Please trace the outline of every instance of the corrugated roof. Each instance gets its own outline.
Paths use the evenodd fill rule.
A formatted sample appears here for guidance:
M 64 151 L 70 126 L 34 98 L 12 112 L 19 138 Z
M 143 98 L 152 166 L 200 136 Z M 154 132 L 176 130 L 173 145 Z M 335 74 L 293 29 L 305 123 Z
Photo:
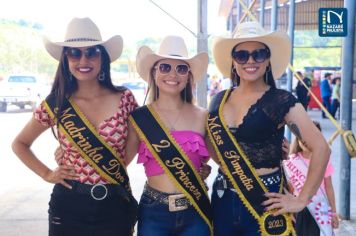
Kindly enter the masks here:
M 314 30 L 318 29 L 318 14 L 319 8 L 339 8 L 344 6 L 344 0 L 297 0 L 295 6 L 295 30 Z M 277 29 L 282 30 L 287 30 L 288 26 L 289 10 L 289 0 L 278 0 L 278 24 Z M 219 15 L 224 16 L 229 20 L 228 17 L 232 11 L 233 14 L 236 20 L 236 6 L 237 4 L 233 4 L 234 0 L 225 0 L 221 0 Z M 264 18 L 265 28 L 270 28 L 271 16 L 271 8 L 272 0 L 265 0 L 265 14 Z M 257 1 L 253 8 L 253 12 L 255 16 L 259 19 L 260 7 L 260 1 Z M 240 7 L 240 17 L 242 17 L 244 13 L 243 9 L 244 8 Z M 244 4 L 248 7 L 249 0 L 243 0 Z M 235 0 L 238 3 L 240 0 Z

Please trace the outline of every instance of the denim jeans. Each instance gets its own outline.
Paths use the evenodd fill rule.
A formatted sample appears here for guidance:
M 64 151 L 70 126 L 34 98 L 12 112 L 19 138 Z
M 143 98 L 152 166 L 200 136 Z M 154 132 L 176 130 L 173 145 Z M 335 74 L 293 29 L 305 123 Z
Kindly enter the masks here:
M 220 199 L 217 193 L 217 181 L 215 181 L 213 185 L 212 196 L 213 223 L 214 225 L 214 236 L 260 236 L 259 227 L 258 223 L 252 215 L 243 204 L 236 192 L 232 191 L 229 187 L 225 189 L 224 193 Z M 265 184 L 270 192 L 278 192 L 280 187 L 280 181 L 279 183 Z M 273 173 L 268 175 L 260 176 L 267 183 L 269 183 L 269 178 L 275 174 Z M 222 176 L 220 173 L 217 178 Z M 263 205 L 258 207 L 264 207 Z
M 144 192 L 141 197 L 139 205 L 138 224 L 138 236 L 210 236 L 209 228 L 205 222 L 194 208 L 193 206 L 189 206 L 188 209 L 172 212 L 169 211 L 168 205 L 155 200 Z
M 331 105 L 330 96 L 326 97 L 322 97 L 322 103 L 325 108 L 326 108 L 328 112 L 331 112 Z M 325 118 L 326 116 L 323 110 L 322 111 L 322 117 Z

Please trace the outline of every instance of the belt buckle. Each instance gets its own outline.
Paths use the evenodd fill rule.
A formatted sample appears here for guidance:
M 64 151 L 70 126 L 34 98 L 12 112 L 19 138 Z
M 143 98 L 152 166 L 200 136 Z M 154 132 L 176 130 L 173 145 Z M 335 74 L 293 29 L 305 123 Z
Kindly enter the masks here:
M 106 198 L 108 193 L 108 190 L 106 186 L 102 184 L 96 184 L 92 186 L 91 191 L 91 195 L 93 199 L 98 200 L 102 200 Z M 101 197 L 96 197 L 94 194 L 94 189 L 98 187 L 100 187 L 104 188 L 105 192 L 103 196 Z
M 169 211 L 172 212 L 174 212 L 184 210 L 188 208 L 188 205 L 177 206 L 176 203 L 177 200 L 185 197 L 185 195 L 183 194 L 177 194 L 175 195 L 169 195 L 168 198 Z

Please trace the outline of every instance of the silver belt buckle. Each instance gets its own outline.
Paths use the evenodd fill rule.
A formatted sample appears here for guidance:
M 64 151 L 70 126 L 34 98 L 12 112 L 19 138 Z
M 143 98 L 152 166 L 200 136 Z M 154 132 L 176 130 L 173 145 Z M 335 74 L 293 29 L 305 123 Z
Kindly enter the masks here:
M 169 195 L 168 198 L 169 211 L 172 212 L 184 210 L 188 208 L 188 205 L 177 206 L 176 203 L 177 200 L 185 197 L 185 195 L 183 194 L 179 194 L 175 195 Z
M 102 200 L 106 198 L 108 193 L 108 190 L 106 186 L 102 184 L 96 184 L 92 186 L 91 191 L 91 195 L 93 199 L 98 200 Z M 100 187 L 104 188 L 105 192 L 105 194 L 101 197 L 96 197 L 94 194 L 94 189 L 98 187 Z

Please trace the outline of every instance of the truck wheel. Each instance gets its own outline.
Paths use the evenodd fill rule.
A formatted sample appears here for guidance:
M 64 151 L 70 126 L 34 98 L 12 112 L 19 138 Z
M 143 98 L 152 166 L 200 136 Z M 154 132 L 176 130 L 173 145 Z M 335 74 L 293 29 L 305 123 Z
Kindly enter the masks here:
M 0 112 L 6 112 L 7 110 L 7 103 L 5 102 L 0 102 Z

